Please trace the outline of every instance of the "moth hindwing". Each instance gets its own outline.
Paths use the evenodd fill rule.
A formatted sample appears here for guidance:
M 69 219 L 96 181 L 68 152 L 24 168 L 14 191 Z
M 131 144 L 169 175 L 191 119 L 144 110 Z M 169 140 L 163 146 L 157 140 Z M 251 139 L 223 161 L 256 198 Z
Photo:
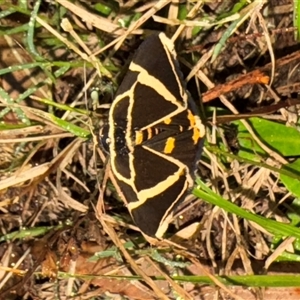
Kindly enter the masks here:
M 100 142 L 109 152 L 112 171 L 133 219 L 142 232 L 149 236 L 161 238 L 165 232 L 171 219 L 174 207 L 185 195 L 188 189 L 193 186 L 193 176 L 197 160 L 200 154 L 203 143 L 205 131 L 203 124 L 197 114 L 195 106 L 185 88 L 173 44 L 164 34 L 160 33 L 151 36 L 143 42 L 135 54 L 123 81 L 120 86 L 110 109 L 108 126 L 100 132 Z

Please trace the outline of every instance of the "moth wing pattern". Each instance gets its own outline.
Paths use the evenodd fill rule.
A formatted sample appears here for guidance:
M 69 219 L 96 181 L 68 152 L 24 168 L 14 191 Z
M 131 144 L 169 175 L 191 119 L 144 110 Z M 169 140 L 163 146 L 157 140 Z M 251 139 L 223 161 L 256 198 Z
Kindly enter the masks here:
M 196 162 L 202 147 L 205 132 L 204 127 L 185 87 L 172 41 L 166 37 L 162 32 L 151 36 L 144 41 L 136 52 L 125 76 L 117 92 L 109 113 L 109 126 L 107 135 L 109 143 L 110 162 L 114 176 L 124 196 L 125 201 L 135 223 L 145 235 L 154 237 L 161 238 L 166 230 L 174 208 L 192 186 Z

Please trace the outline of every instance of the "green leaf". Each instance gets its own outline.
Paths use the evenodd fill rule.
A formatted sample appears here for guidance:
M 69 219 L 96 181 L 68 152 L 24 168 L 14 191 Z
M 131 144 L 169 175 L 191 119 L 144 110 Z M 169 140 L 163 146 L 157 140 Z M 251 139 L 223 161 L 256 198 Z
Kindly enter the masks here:
M 105 16 L 109 16 L 112 11 L 112 9 L 108 6 L 101 3 L 96 3 L 94 7 L 97 11 Z
M 179 4 L 178 19 L 181 20 L 185 20 L 188 14 L 188 12 L 187 5 L 185 4 L 181 4 L 180 6 Z
M 293 18 L 293 22 L 295 27 L 297 27 L 297 32 L 295 34 L 295 39 L 299 41 L 300 39 L 300 16 L 299 18 L 300 12 L 300 5 L 299 0 L 294 0 L 293 3 L 293 13 L 294 11 Z
M 260 118 L 252 118 L 248 120 L 255 132 L 264 144 L 271 148 L 278 153 L 284 156 L 300 156 L 300 132 L 296 129 L 277 122 L 267 120 Z M 238 127 L 238 139 L 240 147 L 239 156 L 250 159 L 255 160 L 259 159 L 258 156 L 266 157 L 267 155 L 257 144 L 253 139 L 251 135 L 240 121 L 236 121 L 235 123 Z
M 26 229 L 22 229 L 18 231 L 12 232 L 5 235 L 1 235 L 0 238 L 0 242 L 13 240 L 17 239 L 32 238 L 38 236 L 43 235 L 51 230 L 57 230 L 63 228 L 63 224 L 59 224 L 61 225 L 53 226 L 35 227 Z
M 275 235 L 288 236 L 293 236 L 300 239 L 300 229 L 294 226 L 287 224 L 278 222 L 274 220 L 269 219 L 262 216 L 251 213 L 244 209 L 239 207 L 233 203 L 223 198 L 219 195 L 215 193 L 210 189 L 199 179 L 195 180 L 199 186 L 193 190 L 193 194 L 198 197 L 198 198 L 217 206 L 223 209 L 228 212 L 235 214 L 243 218 L 254 222 L 261 226 L 271 233 Z
M 185 268 L 191 264 L 188 262 L 173 261 L 169 259 L 166 258 L 160 254 L 160 252 L 155 249 L 154 249 L 150 255 L 153 259 L 165 265 L 165 266 L 169 266 L 173 268 Z
M 281 174 L 280 177 L 280 178 L 282 182 L 288 190 L 289 191 L 295 196 L 299 198 L 300 198 L 300 182 L 298 179 L 292 178 L 289 176 Z M 291 171 L 299 175 L 300 173 L 300 159 L 297 159 L 292 163 L 285 165 L 283 168 L 289 171 Z
M 14 108 L 13 110 L 16 114 L 19 120 L 25 124 L 28 125 L 30 125 L 30 121 L 27 117 L 22 109 L 18 108 Z M 10 104 L 14 104 L 14 99 L 11 98 L 5 90 L 0 87 L 0 97 L 2 98 L 3 102 L 5 101 L 8 105 Z M 0 118 L 2 118 L 7 112 L 6 108 L 0 112 Z
M 84 129 L 78 126 L 67 121 L 61 119 L 57 117 L 50 114 L 48 114 L 49 119 L 51 119 L 52 120 L 54 124 L 67 131 L 79 137 L 85 138 L 89 138 L 91 135 L 90 131 Z
M 236 29 L 237 26 L 239 22 L 239 20 L 237 20 L 233 22 L 232 23 L 226 30 L 223 34 L 221 38 L 214 48 L 211 60 L 213 62 L 219 54 L 223 48 L 229 37 L 233 34 Z
M 223 276 L 215 276 L 215 278 L 223 283 L 223 284 L 228 285 L 255 287 L 287 287 L 300 286 L 300 276 L 296 274 L 290 275 L 271 275 L 246 275 L 240 276 L 242 275 L 227 276 L 221 277 Z M 186 282 L 200 283 L 205 284 L 203 283 L 214 285 L 213 279 L 207 276 L 201 276 L 185 275 L 183 276 L 172 276 L 172 279 L 177 281 Z

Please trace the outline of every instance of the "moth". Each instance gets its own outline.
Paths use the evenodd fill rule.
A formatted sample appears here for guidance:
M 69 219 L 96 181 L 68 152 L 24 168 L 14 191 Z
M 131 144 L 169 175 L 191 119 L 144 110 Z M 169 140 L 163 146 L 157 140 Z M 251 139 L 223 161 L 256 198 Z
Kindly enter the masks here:
M 111 170 L 124 197 L 124 200 L 135 223 L 144 234 L 151 237 L 161 238 L 167 229 L 175 207 L 193 186 L 193 178 L 204 140 L 205 128 L 198 115 L 197 108 L 186 89 L 176 56 L 173 42 L 162 32 L 151 36 L 144 41 L 136 52 L 109 111 L 108 124 L 100 130 L 100 144 L 110 155 Z

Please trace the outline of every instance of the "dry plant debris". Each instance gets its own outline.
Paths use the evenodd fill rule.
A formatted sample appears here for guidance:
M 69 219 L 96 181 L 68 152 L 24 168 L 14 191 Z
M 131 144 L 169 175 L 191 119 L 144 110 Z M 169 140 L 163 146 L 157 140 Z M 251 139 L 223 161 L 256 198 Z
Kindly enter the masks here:
M 0 101 L 0 299 L 258 299 L 299 299 L 298 274 L 299 246 L 300 148 L 299 124 L 300 50 L 292 14 L 296 7 L 286 0 L 224 1 L 104 1 L 36 1 L 1 1 L 0 72 L 1 76 Z M 208 131 L 204 153 L 199 164 L 199 175 L 208 190 L 201 188 L 203 199 L 196 199 L 192 194 L 179 206 L 167 240 L 151 246 L 143 239 L 131 220 L 107 172 L 109 166 L 103 153 L 98 149 L 97 140 L 99 129 L 105 122 L 110 104 L 135 50 L 145 37 L 163 30 L 175 43 L 192 96 L 202 108 Z

